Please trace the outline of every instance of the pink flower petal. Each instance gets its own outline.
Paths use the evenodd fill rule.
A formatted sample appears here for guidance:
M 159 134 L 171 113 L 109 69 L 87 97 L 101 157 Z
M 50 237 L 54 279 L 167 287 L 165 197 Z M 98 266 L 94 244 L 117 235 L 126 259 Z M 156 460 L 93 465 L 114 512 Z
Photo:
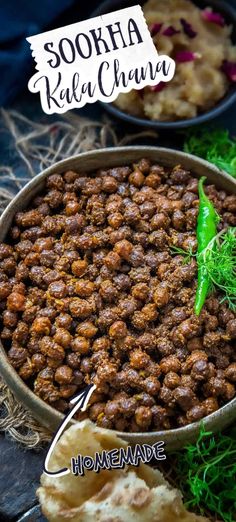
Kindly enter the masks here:
M 194 52 L 188 51 L 180 51 L 176 53 L 175 58 L 176 62 L 181 63 L 189 62 L 194 61 L 197 57 Z
M 160 82 L 159 84 L 152 86 L 150 86 L 150 90 L 153 92 L 160 92 L 167 86 L 166 82 Z
M 149 30 L 151 34 L 151 36 L 154 36 L 159 33 L 161 29 L 163 24 L 161 23 L 154 23 L 149 26 Z
M 233 82 L 236 82 L 236 62 L 231 62 L 227 60 L 224 60 L 222 65 L 221 69 L 226 75 L 229 80 Z
M 222 27 L 226 26 L 225 25 L 225 20 L 223 16 L 219 13 L 211 11 L 207 9 L 203 9 L 201 13 L 204 20 L 208 22 L 213 23 Z
M 179 34 L 180 32 L 181 31 L 177 30 L 172 26 L 168 26 L 167 28 L 162 31 L 162 34 L 166 36 L 174 36 L 175 34 Z
M 197 36 L 197 32 L 193 30 L 192 26 L 189 22 L 182 18 L 181 17 L 180 21 L 182 25 L 184 32 L 189 38 L 195 38 Z

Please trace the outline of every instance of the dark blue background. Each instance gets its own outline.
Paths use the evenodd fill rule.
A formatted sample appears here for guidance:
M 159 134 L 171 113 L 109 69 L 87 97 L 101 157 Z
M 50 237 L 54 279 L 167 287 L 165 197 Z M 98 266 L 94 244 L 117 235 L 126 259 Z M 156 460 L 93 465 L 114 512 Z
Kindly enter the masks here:
M 0 76 L 1 80 L 0 85 L 0 106 L 12 101 L 20 90 L 27 85 L 27 79 L 29 79 L 34 64 L 31 56 L 29 43 L 26 41 L 26 37 L 48 30 L 86 19 L 99 3 L 95 0 L 88 2 L 82 2 L 79 0 L 41 0 L 37 2 L 34 0 L 1 0 L 0 5 Z

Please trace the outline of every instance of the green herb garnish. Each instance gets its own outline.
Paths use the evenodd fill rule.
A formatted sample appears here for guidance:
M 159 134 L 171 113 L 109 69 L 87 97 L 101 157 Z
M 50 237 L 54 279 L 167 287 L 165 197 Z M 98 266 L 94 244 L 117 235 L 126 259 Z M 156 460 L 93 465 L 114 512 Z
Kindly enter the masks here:
M 201 254 L 201 258 L 213 288 L 219 289 L 224 295 L 221 301 L 227 301 L 231 310 L 236 311 L 236 227 L 228 227 L 230 228 L 224 229 L 215 236 L 209 243 L 205 249 Z
M 193 248 L 191 247 L 190 246 L 188 250 L 185 250 L 180 247 L 174 246 L 174 245 L 170 247 L 170 254 L 173 255 L 182 255 L 184 259 L 183 258 L 183 263 L 184 265 L 189 263 L 191 261 L 192 257 L 196 256 L 196 253 L 193 252 Z
M 201 157 L 216 165 L 220 169 L 224 170 L 232 176 L 236 177 L 236 138 L 231 139 L 227 130 L 221 129 L 210 129 L 204 130 L 200 130 L 191 131 L 185 141 L 184 146 L 184 151 Z
M 189 445 L 182 451 L 177 452 L 173 455 L 177 460 L 177 469 L 176 467 L 178 481 L 183 494 L 186 507 L 191 510 L 197 509 L 202 515 L 210 512 L 215 516 L 221 517 L 224 522 L 232 522 L 236 520 L 236 437 L 235 430 L 231 430 L 230 436 L 220 433 L 214 435 L 210 432 L 207 432 L 202 425 L 196 445 Z

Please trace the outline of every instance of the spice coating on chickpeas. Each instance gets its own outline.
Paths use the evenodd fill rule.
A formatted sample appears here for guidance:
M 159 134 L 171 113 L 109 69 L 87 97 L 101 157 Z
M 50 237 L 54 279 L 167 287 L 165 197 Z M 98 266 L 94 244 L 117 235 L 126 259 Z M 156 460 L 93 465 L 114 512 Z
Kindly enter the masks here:
M 13 367 L 39 397 L 64 413 L 69 409 L 70 398 L 89 383 L 95 383 L 97 387 L 86 413 L 99 426 L 123 431 L 136 432 L 176 428 L 192 423 L 215 411 L 235 396 L 236 376 L 236 316 L 221 299 L 221 295 L 216 293 L 209 296 L 199 317 L 195 317 L 193 309 L 197 282 L 197 265 L 194 257 L 186 263 L 183 256 L 172 252 L 171 247 L 196 250 L 196 223 L 199 205 L 196 178 L 180 166 L 168 170 L 144 158 L 131 165 L 102 170 L 86 175 L 71 171 L 62 174 L 53 174 L 47 178 L 44 191 L 34 199 L 30 208 L 17 213 L 5 243 L 0 243 L 0 293 L 1 339 Z M 236 196 L 218 190 L 212 185 L 207 185 L 206 192 L 222 218 L 218 228 L 236 225 Z

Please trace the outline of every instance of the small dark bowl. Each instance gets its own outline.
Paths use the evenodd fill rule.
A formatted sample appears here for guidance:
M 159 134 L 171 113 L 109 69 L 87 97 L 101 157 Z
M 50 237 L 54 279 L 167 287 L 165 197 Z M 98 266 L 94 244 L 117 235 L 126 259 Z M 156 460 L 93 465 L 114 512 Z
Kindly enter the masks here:
M 236 102 L 236 89 L 234 84 L 232 84 L 225 95 L 212 109 L 193 118 L 175 121 L 165 121 L 151 120 L 134 116 L 121 110 L 111 103 L 100 102 L 105 110 L 106 110 L 114 116 L 124 120 L 129 123 L 154 129 L 171 130 L 171 129 L 176 130 L 185 128 L 207 122 L 217 117 L 228 109 L 232 104 Z M 227 24 L 233 25 L 233 29 L 231 37 L 234 44 L 236 44 L 236 9 L 224 1 L 218 0 L 192 0 L 199 8 L 211 7 L 215 10 L 223 15 Z M 136 0 L 106 0 L 99 5 L 99 6 L 91 15 L 91 17 L 99 16 L 103 14 L 111 12 L 138 4 L 143 5 L 146 0 L 134 1 Z

